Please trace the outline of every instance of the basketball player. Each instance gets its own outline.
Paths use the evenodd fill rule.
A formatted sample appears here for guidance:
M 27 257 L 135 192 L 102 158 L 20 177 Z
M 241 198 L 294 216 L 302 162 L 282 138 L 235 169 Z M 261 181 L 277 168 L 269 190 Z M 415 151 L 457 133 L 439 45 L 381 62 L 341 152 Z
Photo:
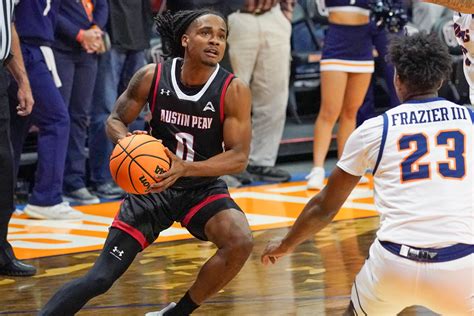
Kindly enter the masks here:
M 396 69 L 394 84 L 402 104 L 373 119 L 367 121 L 350 136 L 343 153 L 324 190 L 310 200 L 287 235 L 282 240 L 269 243 L 263 253 L 262 260 L 263 264 L 274 263 L 279 258 L 292 252 L 296 246 L 312 236 L 330 223 L 367 168 L 374 170 L 375 204 L 380 214 L 381 224 L 367 260 L 356 278 L 352 288 L 351 302 L 346 315 L 394 315 L 410 305 L 423 305 L 442 315 L 471 315 L 474 310 L 474 285 L 473 281 L 474 269 L 474 152 L 474 113 L 466 107 L 460 106 L 438 97 L 437 92 L 444 79 L 448 78 L 451 66 L 451 59 L 446 46 L 435 37 L 419 33 L 409 37 L 394 38 L 389 50 L 389 56 Z
M 455 12 L 453 16 L 454 24 L 454 32 L 457 40 L 463 52 L 464 59 L 464 63 L 463 68 L 465 76 L 470 88 L 470 100 L 472 105 L 474 105 L 474 23 L 473 14 L 468 14 L 457 12 Z M 474 7 L 474 4 L 471 5 Z
M 161 180 L 149 195 L 128 195 L 123 202 L 110 230 L 103 250 L 92 269 L 84 276 L 63 286 L 50 300 L 39 314 L 44 315 L 72 315 L 82 308 L 90 299 L 107 291 L 112 285 L 128 268 L 137 254 L 156 240 L 160 233 L 177 221 L 198 239 L 212 241 L 219 249 L 202 267 L 194 283 L 177 304 L 173 303 L 167 306 L 166 311 L 156 312 L 148 315 L 188 315 L 207 299 L 218 292 L 238 273 L 249 256 L 253 246 L 252 236 L 245 215 L 229 195 L 227 187 L 222 180 L 216 178 L 221 175 L 237 173 L 245 169 L 248 159 L 251 134 L 250 108 L 251 102 L 250 90 L 243 82 L 219 66 L 226 45 L 227 25 L 221 14 L 209 10 L 179 11 L 175 15 L 167 14 L 155 17 L 158 30 L 173 56 L 184 57 L 170 59 L 162 64 L 145 66 L 134 75 L 127 89 L 118 99 L 113 112 L 106 123 L 109 138 L 115 143 L 128 134 L 127 125 L 133 122 L 148 101 L 152 112 L 151 135 L 163 141 L 172 163 L 169 171 L 157 177 Z
M 445 6 L 452 10 L 456 11 L 453 16 L 454 24 L 454 32 L 459 45 L 460 45 L 463 52 L 464 60 L 464 74 L 470 88 L 470 100 L 472 105 L 474 105 L 474 21 L 473 17 L 474 13 L 474 4 L 472 0 L 426 0 L 429 2 Z

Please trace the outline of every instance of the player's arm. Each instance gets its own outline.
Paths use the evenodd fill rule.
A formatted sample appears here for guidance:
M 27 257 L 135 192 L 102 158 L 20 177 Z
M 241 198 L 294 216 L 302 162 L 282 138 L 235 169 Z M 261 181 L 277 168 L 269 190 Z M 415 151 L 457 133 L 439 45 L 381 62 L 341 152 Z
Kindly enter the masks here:
M 34 100 L 33 98 L 29 80 L 26 72 L 21 50 L 19 37 L 15 27 L 14 23 L 11 23 L 11 33 L 12 37 L 11 46 L 11 50 L 12 56 L 6 64 L 6 66 L 11 74 L 14 78 L 18 85 L 17 98 L 18 99 L 17 114 L 21 116 L 26 116 L 30 114 L 32 110 L 34 104 Z
M 247 165 L 250 148 L 251 132 L 251 95 L 250 90 L 246 84 L 238 78 L 235 78 L 228 87 L 225 98 L 224 109 L 223 136 L 225 147 L 225 152 L 224 152 L 204 161 L 187 163 L 185 176 L 219 176 L 229 174 L 239 173 L 245 169 Z
M 114 108 L 107 120 L 106 128 L 108 137 L 115 143 L 122 138 L 126 137 L 128 132 L 127 126 L 137 118 L 146 104 L 153 78 L 156 65 L 154 64 L 149 64 L 137 71 L 131 79 L 127 88 L 117 100 Z
M 329 178 L 326 187 L 317 195 L 312 198 L 305 206 L 302 212 L 298 217 L 293 226 L 284 238 L 278 241 L 274 241 L 269 243 L 263 253 L 261 259 L 264 264 L 273 263 L 279 258 L 293 251 L 297 245 L 310 238 L 325 227 L 331 222 L 362 176 L 368 168 L 374 168 L 370 153 L 374 153 L 379 151 L 382 140 L 383 118 L 380 116 L 376 118 L 368 120 L 351 134 L 346 143 L 341 157 Z
M 336 166 L 329 178 L 325 188 L 308 202 L 290 230 L 284 238 L 278 241 L 269 242 L 261 258 L 263 264 L 275 263 L 277 259 L 292 252 L 300 244 L 313 236 L 329 224 L 333 219 L 360 179 L 360 176 L 355 176 L 348 173 Z
M 425 0 L 423 1 L 427 2 L 444 6 L 452 10 L 459 12 L 470 14 L 474 14 L 474 7 L 473 0 Z
M 178 158 L 166 148 L 167 155 L 171 158 L 171 167 L 169 171 L 155 176 L 160 182 L 153 184 L 153 192 L 160 192 L 171 186 L 179 177 L 192 177 L 196 176 L 209 177 L 214 177 L 229 174 L 239 173 L 244 170 L 248 162 L 248 157 L 250 149 L 251 129 L 251 95 L 249 87 L 239 79 L 235 78 L 229 86 L 226 92 L 224 107 L 225 113 L 223 125 L 223 136 L 225 147 L 225 151 L 204 161 L 192 162 L 184 161 Z

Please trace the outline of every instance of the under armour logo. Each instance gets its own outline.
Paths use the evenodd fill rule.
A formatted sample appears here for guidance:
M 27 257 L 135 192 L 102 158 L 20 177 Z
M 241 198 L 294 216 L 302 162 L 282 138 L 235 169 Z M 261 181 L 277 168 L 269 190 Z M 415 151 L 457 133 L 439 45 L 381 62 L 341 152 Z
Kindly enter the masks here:
M 121 257 L 123 256 L 124 252 L 124 251 L 119 250 L 117 246 L 114 246 L 113 250 L 110 252 L 108 252 L 117 258 L 117 259 L 122 260 Z
M 165 95 L 169 96 L 171 91 L 169 90 L 161 89 L 160 94 L 162 95 L 167 94 Z
M 209 111 L 209 110 L 213 112 L 215 112 L 215 109 L 212 103 L 209 101 L 204 108 L 203 111 Z

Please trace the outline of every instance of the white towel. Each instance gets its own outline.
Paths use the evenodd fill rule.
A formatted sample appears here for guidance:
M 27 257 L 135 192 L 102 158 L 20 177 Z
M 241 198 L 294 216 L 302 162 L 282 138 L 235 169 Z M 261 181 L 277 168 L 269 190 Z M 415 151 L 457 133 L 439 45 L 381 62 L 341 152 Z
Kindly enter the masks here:
M 58 74 L 57 71 L 55 60 L 53 52 L 51 48 L 47 46 L 40 46 L 41 51 L 45 60 L 47 66 L 53 77 L 55 84 L 58 88 L 62 86 L 62 83 Z

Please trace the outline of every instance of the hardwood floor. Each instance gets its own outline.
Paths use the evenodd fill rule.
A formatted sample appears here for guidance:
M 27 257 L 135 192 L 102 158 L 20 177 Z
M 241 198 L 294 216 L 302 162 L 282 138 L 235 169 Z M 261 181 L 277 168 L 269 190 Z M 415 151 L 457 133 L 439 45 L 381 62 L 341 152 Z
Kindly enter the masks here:
M 361 218 L 334 222 L 312 239 L 301 245 L 295 253 L 271 267 L 264 267 L 260 262 L 260 254 L 268 240 L 285 234 L 287 228 L 254 231 L 255 247 L 253 253 L 238 276 L 219 293 L 204 304 L 196 311 L 194 315 L 341 315 L 348 303 L 352 282 L 364 261 L 378 224 L 378 217 Z M 200 267 L 215 250 L 212 244 L 192 239 L 154 244 L 138 256 L 130 268 L 107 293 L 90 301 L 78 315 L 142 315 L 146 312 L 161 309 L 171 301 L 178 301 L 193 281 Z M 39 274 L 30 278 L 0 278 L 0 315 L 34 315 L 40 308 L 62 284 L 83 274 L 91 267 L 99 252 L 89 252 L 28 260 L 39 268 Z M 410 308 L 399 315 L 435 315 L 420 308 Z

